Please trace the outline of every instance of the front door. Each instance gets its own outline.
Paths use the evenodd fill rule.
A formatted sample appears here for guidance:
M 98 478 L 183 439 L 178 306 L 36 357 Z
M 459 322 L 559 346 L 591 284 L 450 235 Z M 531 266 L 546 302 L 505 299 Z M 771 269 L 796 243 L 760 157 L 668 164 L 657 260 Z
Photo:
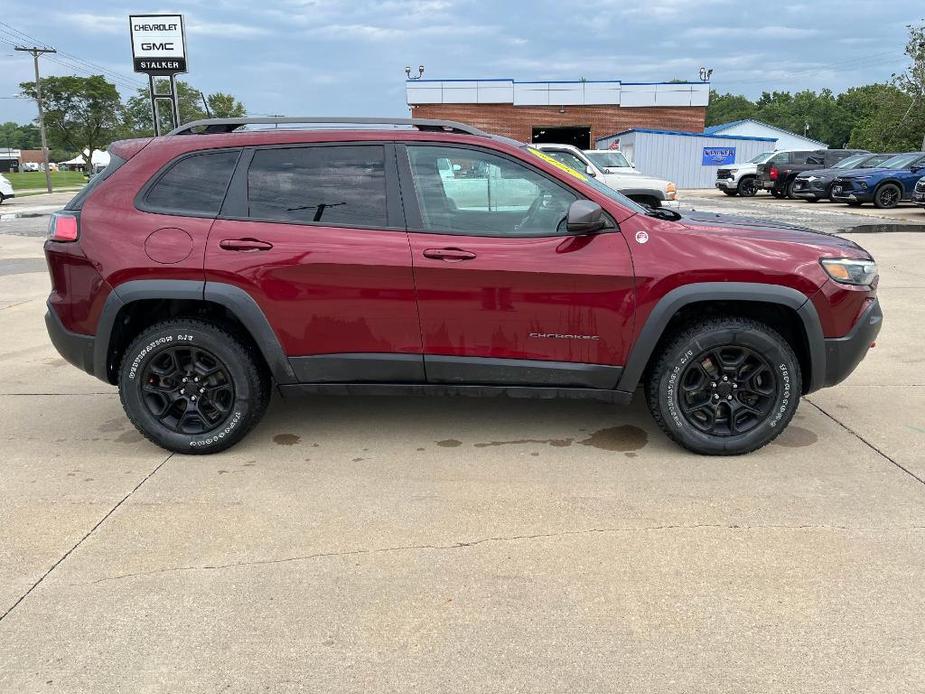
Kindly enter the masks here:
M 568 206 L 580 196 L 574 190 L 520 161 L 473 147 L 421 144 L 399 148 L 403 196 L 411 230 L 409 234 L 428 382 L 540 386 L 612 388 L 616 384 L 627 350 L 634 312 L 633 275 L 628 247 L 618 230 L 579 236 L 566 234 L 564 221 Z
M 221 214 L 211 229 L 206 256 L 206 280 L 236 285 L 248 292 L 266 315 L 301 382 L 363 381 L 423 382 L 421 344 L 409 248 L 399 202 L 392 144 L 339 143 L 260 148 L 244 152 Z

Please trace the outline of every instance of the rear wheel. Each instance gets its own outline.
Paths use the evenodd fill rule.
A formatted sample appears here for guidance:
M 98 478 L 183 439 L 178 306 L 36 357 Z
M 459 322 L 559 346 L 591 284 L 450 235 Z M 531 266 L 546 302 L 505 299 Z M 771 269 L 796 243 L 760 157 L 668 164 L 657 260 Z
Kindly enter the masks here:
M 669 437 L 687 449 L 701 454 L 730 455 L 749 453 L 769 443 L 786 427 L 797 409 L 801 392 L 801 374 L 798 359 L 787 341 L 769 326 L 754 320 L 742 318 L 717 318 L 691 325 L 668 341 L 648 375 L 646 383 L 646 399 L 652 416 Z
M 157 445 L 172 451 L 191 454 L 214 453 L 228 448 L 243 438 L 262 416 L 269 401 L 270 383 L 251 351 L 236 338 L 218 326 L 198 320 L 178 319 L 157 324 L 140 334 L 124 354 L 119 375 L 120 396 L 127 416 L 142 434 Z
M 753 197 L 757 192 L 756 177 L 750 176 L 741 179 L 738 184 L 737 189 L 738 194 L 743 197 Z
M 901 199 L 901 191 L 898 185 L 890 183 L 884 183 L 876 191 L 874 195 L 874 203 L 877 208 L 886 209 L 895 208 L 899 203 Z
M 785 197 L 784 193 L 781 189 L 773 188 L 769 190 L 771 194 L 774 198 L 781 199 Z

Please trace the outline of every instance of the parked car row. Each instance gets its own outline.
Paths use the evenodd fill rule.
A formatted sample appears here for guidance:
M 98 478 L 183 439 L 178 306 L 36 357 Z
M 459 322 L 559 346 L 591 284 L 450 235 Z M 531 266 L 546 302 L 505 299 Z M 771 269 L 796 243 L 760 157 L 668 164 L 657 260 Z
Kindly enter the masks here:
M 803 199 L 810 203 L 825 199 L 857 206 L 869 202 L 880 208 L 891 208 L 906 200 L 925 205 L 920 193 L 925 185 L 919 185 L 925 176 L 925 152 L 889 153 L 873 153 L 861 150 L 839 149 L 827 149 L 811 151 L 786 150 L 764 153 L 741 165 L 718 168 L 715 186 L 728 195 L 749 197 L 764 189 L 777 198 Z

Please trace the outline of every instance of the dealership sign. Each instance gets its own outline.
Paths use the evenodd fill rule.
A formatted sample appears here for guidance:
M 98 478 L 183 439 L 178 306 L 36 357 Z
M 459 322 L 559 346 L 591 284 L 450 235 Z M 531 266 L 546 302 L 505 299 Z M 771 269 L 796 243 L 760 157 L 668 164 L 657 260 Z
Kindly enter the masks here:
M 187 66 L 183 20 L 182 15 L 131 15 L 129 18 L 132 44 L 134 71 L 154 75 L 171 75 L 187 72 Z
M 703 147 L 702 166 L 715 166 L 733 164 L 735 163 L 736 147 Z

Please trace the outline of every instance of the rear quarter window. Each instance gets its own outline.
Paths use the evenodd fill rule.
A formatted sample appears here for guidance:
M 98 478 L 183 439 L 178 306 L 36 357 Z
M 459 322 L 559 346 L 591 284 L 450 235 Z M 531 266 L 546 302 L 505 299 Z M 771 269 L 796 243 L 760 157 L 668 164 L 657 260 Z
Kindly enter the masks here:
M 146 211 L 195 216 L 216 216 L 220 210 L 241 150 L 224 150 L 215 152 L 205 152 L 186 155 L 172 163 L 148 188 L 139 207 Z

